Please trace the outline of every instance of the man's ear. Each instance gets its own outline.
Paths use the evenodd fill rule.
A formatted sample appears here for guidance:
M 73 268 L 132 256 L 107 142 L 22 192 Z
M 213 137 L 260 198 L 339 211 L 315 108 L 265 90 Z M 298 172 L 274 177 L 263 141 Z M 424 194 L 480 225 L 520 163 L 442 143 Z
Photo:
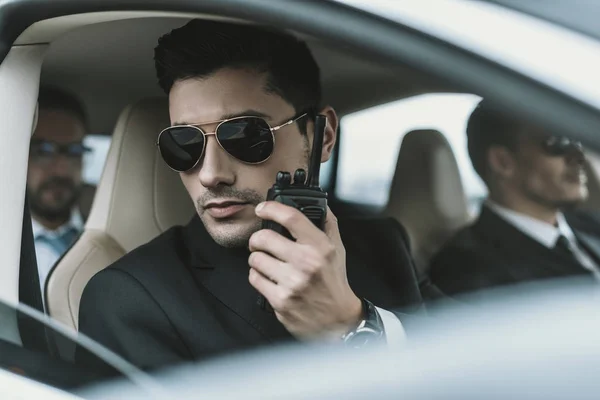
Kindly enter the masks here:
M 321 162 L 325 162 L 329 160 L 331 156 L 336 142 L 337 136 L 338 124 L 339 122 L 338 117 L 334 109 L 330 106 L 326 106 L 318 113 L 324 115 L 327 119 L 327 123 L 324 134 L 323 143 Z
M 487 157 L 488 164 L 491 172 L 496 175 L 505 178 L 511 178 L 516 172 L 516 164 L 514 156 L 509 150 L 509 149 L 503 146 L 493 146 L 488 150 Z

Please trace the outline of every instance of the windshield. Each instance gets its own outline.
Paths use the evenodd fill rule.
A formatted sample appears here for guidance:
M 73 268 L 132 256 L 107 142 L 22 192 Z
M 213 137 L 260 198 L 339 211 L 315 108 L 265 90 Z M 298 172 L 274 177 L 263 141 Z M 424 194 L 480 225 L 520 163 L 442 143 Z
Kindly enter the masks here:
M 72 393 L 107 380 L 106 373 L 110 374 L 112 380 L 123 381 L 136 386 L 143 390 L 147 389 L 155 393 L 157 389 L 146 375 L 113 353 L 84 335 L 75 333 L 36 310 L 24 304 L 13 306 L 0 301 L 0 316 L 4 320 L 0 332 L 0 369 L 11 374 L 2 374 L 2 381 L 11 382 L 11 391 L 20 396 L 25 395 L 21 388 L 28 382 L 34 381 L 44 385 L 35 389 L 41 391 L 47 390 L 48 397 L 57 390 Z M 98 369 L 83 368 L 73 362 L 73 356 L 77 347 L 88 352 L 90 357 L 95 357 Z M 19 335 L 9 328 L 17 324 Z

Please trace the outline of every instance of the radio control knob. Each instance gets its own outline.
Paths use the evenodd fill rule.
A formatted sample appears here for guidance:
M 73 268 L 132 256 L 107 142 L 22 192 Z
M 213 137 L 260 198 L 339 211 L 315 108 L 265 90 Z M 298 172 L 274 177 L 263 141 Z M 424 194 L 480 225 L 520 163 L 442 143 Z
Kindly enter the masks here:
M 306 180 L 307 176 L 306 171 L 303 169 L 297 169 L 294 174 L 294 185 L 298 186 L 302 186 L 306 184 Z
M 279 171 L 277 175 L 276 180 L 277 184 L 284 187 L 290 185 L 291 181 L 291 174 L 288 172 L 283 171 Z

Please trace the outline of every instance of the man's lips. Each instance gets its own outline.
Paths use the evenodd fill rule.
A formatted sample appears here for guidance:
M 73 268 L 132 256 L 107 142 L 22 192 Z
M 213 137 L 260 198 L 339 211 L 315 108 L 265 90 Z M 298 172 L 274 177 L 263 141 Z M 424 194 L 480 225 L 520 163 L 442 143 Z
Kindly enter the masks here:
M 211 202 L 206 204 L 204 208 L 209 215 L 216 219 L 228 218 L 234 215 L 244 209 L 250 203 L 238 201 L 221 201 L 219 202 Z
M 578 171 L 580 172 L 572 172 L 565 175 L 565 177 L 566 181 L 572 183 L 583 184 L 587 183 L 587 175 L 582 171 Z

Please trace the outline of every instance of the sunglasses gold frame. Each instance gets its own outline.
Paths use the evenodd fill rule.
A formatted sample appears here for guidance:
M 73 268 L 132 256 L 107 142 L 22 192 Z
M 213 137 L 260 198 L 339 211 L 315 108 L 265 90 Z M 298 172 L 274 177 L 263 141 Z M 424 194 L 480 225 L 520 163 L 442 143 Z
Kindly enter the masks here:
M 567 137 L 563 136 L 551 136 L 544 139 L 541 144 L 544 151 L 548 154 L 552 156 L 563 156 L 574 151 L 576 152 L 583 153 L 584 151 L 584 147 L 581 141 L 571 139 Z M 557 146 L 556 142 L 565 142 L 567 143 L 558 144 Z
M 239 159 L 231 154 L 224 148 L 216 134 L 220 126 L 221 126 L 225 123 L 241 119 L 253 118 L 262 120 L 270 130 L 272 138 L 273 148 L 275 144 L 275 132 L 284 127 L 293 124 L 310 113 L 305 112 L 300 115 L 292 118 L 281 124 L 273 127 L 263 118 L 255 115 L 239 116 L 231 118 L 207 122 L 199 124 L 192 124 L 176 125 L 170 126 L 162 130 L 159 134 L 156 143 L 161 156 L 169 168 L 176 172 L 181 173 L 187 172 L 195 168 L 203 157 L 206 148 L 207 136 L 215 136 L 216 141 L 224 152 L 230 156 L 243 163 L 251 165 L 257 165 L 265 162 L 272 156 L 273 150 L 266 159 L 258 162 L 249 162 Z M 160 148 L 160 140 L 163 133 L 176 128 L 192 128 L 199 131 L 204 137 L 202 150 L 198 158 L 192 167 L 186 170 L 178 170 L 173 168 L 166 162 L 164 157 Z M 206 132 L 200 127 L 204 125 L 212 125 L 218 123 L 213 132 Z

